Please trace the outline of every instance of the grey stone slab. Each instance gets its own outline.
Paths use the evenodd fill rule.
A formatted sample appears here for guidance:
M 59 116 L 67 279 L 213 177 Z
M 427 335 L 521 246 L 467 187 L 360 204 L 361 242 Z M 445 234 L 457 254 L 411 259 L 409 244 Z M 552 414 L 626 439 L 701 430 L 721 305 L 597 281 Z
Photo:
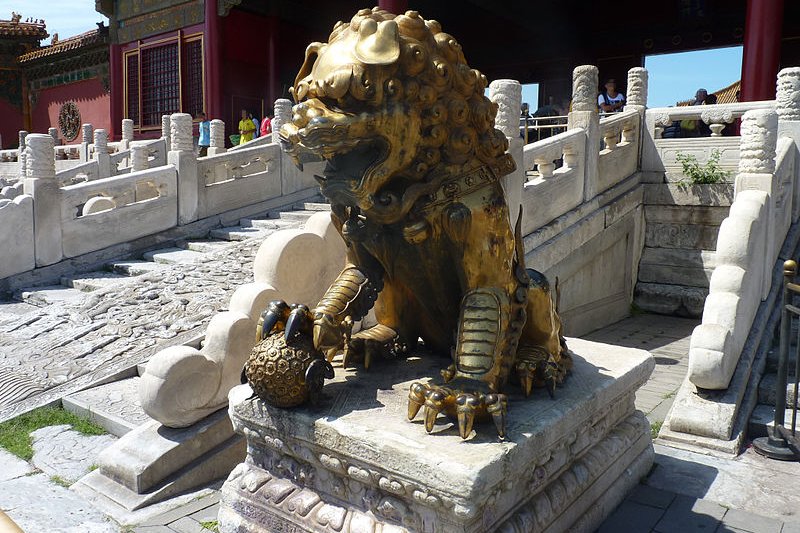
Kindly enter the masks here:
M 654 205 L 646 205 L 644 210 L 646 222 L 661 222 L 687 224 L 712 225 L 719 226 L 728 215 L 729 211 L 729 206 L 720 207 L 710 206 L 700 206 Z
M 664 421 L 672 405 L 672 400 L 664 400 L 651 410 L 647 413 L 647 417 L 651 424 Z
M 107 267 L 114 272 L 129 276 L 139 276 L 148 273 L 160 271 L 168 267 L 167 265 L 141 260 L 132 260 L 128 261 L 119 261 L 107 264 Z
M 103 435 L 87 436 L 71 429 L 70 425 L 61 425 L 42 428 L 31 433 L 33 453 L 32 464 L 46 474 L 50 476 L 57 476 L 73 483 L 91 471 L 92 466 L 96 464 L 100 453 L 114 442 L 116 438 L 110 435 Z
M 16 320 L 21 315 L 25 315 L 36 311 L 38 307 L 24 302 L 12 301 L 0 301 L 0 324 L 7 322 L 5 321 Z
M 753 533 L 781 533 L 782 526 L 782 522 L 773 518 L 762 516 L 736 509 L 729 509 L 722 519 L 722 524 L 725 526 L 736 528 Z
M 71 288 L 67 288 L 61 285 L 53 285 L 33 288 L 21 289 L 18 294 L 21 300 L 27 303 L 38 306 L 45 306 L 57 304 L 68 305 L 78 305 L 83 302 L 86 295 L 81 291 Z
M 634 295 L 634 302 L 637 306 L 645 311 L 662 314 L 677 314 L 682 316 L 698 318 L 702 315 L 705 299 L 708 294 L 708 290 L 703 288 L 641 282 L 636 284 Z
M 290 229 L 299 227 L 301 225 L 299 221 L 274 218 L 261 218 L 257 219 L 245 218 L 240 220 L 240 226 L 272 231 L 284 229 Z
M 176 531 L 164 525 L 157 525 L 155 526 L 140 526 L 133 529 L 133 533 L 174 533 Z
M 208 256 L 204 253 L 178 248 L 167 248 L 143 253 L 143 259 L 163 264 L 186 263 L 192 263 L 207 260 Z
M 783 527 L 781 533 L 800 533 L 800 521 L 788 521 L 783 524 Z
M 211 230 L 209 234 L 210 237 L 217 239 L 232 241 L 241 241 L 249 239 L 263 239 L 271 233 L 271 230 L 253 227 L 237 226 L 229 227 Z
M 688 187 L 672 183 L 665 183 L 661 184 L 644 184 L 644 204 L 690 206 L 728 206 L 732 203 L 734 188 L 732 183 L 727 183 L 700 185 L 693 185 Z
M 25 531 L 31 533 L 119 533 L 119 527 L 80 496 L 72 491 L 51 482 L 47 474 L 35 474 L 0 482 L 0 508 Z
M 649 532 L 661 518 L 666 510 L 641 504 L 628 499 L 622 502 L 617 508 L 603 523 L 599 528 L 597 533 L 643 532 Z
M 627 498 L 629 501 L 661 509 L 665 509 L 674 501 L 676 494 L 671 492 L 660 490 L 643 484 L 639 484 L 631 491 Z
M 120 437 L 135 428 L 151 420 L 141 407 L 138 391 L 139 378 L 135 377 L 106 384 L 69 395 L 61 401 L 65 409 L 87 417 L 114 435 Z
M 178 533 L 210 533 L 199 522 L 189 517 L 185 516 L 177 520 L 168 524 L 167 527 Z
M 654 530 L 659 533 L 687 533 L 698 532 L 707 533 L 715 530 L 720 523 L 727 509 L 714 502 L 678 495 L 655 526 Z
M 142 522 L 142 525 L 164 525 L 169 524 L 183 517 L 188 516 L 205 509 L 218 504 L 220 500 L 220 496 L 218 492 L 207 495 L 193 501 L 189 502 Z
M 224 249 L 230 246 L 230 242 L 223 240 L 194 240 L 192 241 L 181 241 L 178 243 L 181 248 L 197 252 L 208 253 L 216 252 Z
M 638 274 L 638 279 L 640 282 L 669 284 L 694 287 L 708 288 L 710 279 L 714 269 L 691 266 L 685 266 L 665 265 L 650 263 L 640 263 Z
M 316 213 L 316 211 L 295 210 L 293 211 L 283 211 L 279 212 L 277 217 L 273 217 L 283 220 L 296 221 L 300 223 L 303 223 Z
M 645 230 L 645 245 L 649 247 L 694 249 L 699 250 L 715 250 L 719 227 L 691 224 L 677 224 L 657 222 L 647 223 Z
M 128 276 L 112 272 L 90 272 L 90 273 L 73 276 L 68 276 L 62 277 L 61 284 L 85 292 L 90 292 L 99 289 L 114 286 L 120 282 L 124 282 L 130 279 Z
M 208 522 L 217 520 L 218 515 L 220 506 L 218 502 L 208 507 L 190 515 L 190 517 L 199 522 Z
M 26 461 L 0 448 L 0 482 L 1 482 L 24 476 L 34 472 L 34 468 Z

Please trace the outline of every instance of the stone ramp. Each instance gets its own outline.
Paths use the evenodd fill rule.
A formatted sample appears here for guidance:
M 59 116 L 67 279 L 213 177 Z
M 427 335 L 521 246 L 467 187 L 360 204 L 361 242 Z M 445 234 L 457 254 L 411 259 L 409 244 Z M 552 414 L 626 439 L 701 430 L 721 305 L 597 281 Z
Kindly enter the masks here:
M 6 313 L 0 304 L 0 374 L 7 383 L 0 384 L 0 421 L 100 383 L 135 376 L 137 365 L 145 362 L 156 352 L 171 345 L 196 343 L 213 315 L 226 307 L 233 292 L 237 287 L 252 280 L 252 263 L 259 246 L 265 238 L 280 229 L 299 226 L 322 207 L 293 211 L 286 217 L 280 212 L 269 213 L 265 218 L 278 223 L 268 227 L 259 227 L 245 240 L 232 240 L 222 247 L 218 240 L 208 239 L 209 251 L 201 252 L 187 247 L 148 254 L 151 258 L 165 258 L 162 263 L 128 260 L 108 263 L 107 270 L 65 277 L 63 286 L 26 288 L 16 294 L 23 302 L 6 305 L 24 307 Z

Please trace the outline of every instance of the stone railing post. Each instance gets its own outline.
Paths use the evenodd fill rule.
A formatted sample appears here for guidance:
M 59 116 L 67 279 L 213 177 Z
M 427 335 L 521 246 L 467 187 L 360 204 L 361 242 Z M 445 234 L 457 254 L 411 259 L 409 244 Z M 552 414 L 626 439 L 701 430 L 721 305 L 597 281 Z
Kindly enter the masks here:
M 279 133 L 280 128 L 285 124 L 291 121 L 292 115 L 292 104 L 290 100 L 286 99 L 277 99 L 274 103 L 274 116 L 271 122 L 272 134 L 272 142 L 278 143 L 280 142 Z
M 778 137 L 788 137 L 793 139 L 798 149 L 800 149 L 800 67 L 782 69 L 779 73 L 777 79 L 776 104 L 776 110 L 778 117 Z M 800 178 L 800 170 L 795 175 L 792 214 L 792 222 L 796 222 L 800 217 Z
M 584 201 L 590 200 L 596 195 L 599 172 L 599 149 L 601 141 L 597 100 L 598 90 L 598 68 L 591 65 L 583 65 L 575 68 L 573 72 L 573 85 L 572 110 L 569 114 L 568 123 L 568 129 L 580 127 L 584 129 L 587 137 L 586 142 L 584 173 Z
M 61 144 L 60 142 L 57 128 L 53 127 L 49 128 L 48 129 L 48 133 L 54 140 L 54 145 L 58 145 Z
M 26 176 L 26 170 L 25 163 L 26 155 L 25 151 L 26 147 L 26 139 L 29 133 L 24 130 L 20 130 L 18 134 L 18 153 L 19 173 L 20 177 L 24 180 Z
M 136 143 L 130 145 L 131 155 L 131 167 L 133 172 L 139 171 L 147 169 L 149 165 L 148 158 L 148 151 L 147 147 Z
M 131 143 L 134 138 L 134 124 L 132 119 L 122 119 L 122 134 L 120 151 L 125 150 L 129 148 Z
M 201 197 L 200 192 L 201 185 L 198 180 L 197 167 L 197 160 L 193 150 L 192 127 L 192 118 L 190 114 L 184 113 L 176 113 L 167 118 L 170 125 L 168 163 L 174 165 L 178 173 L 178 223 L 182 225 L 195 221 L 199 218 Z
M 162 119 L 161 138 L 165 139 L 166 147 L 169 152 L 171 144 L 170 138 L 171 132 L 171 119 L 170 115 L 162 115 Z
M 226 152 L 225 141 L 225 125 L 223 121 L 219 119 L 215 119 L 210 121 L 210 145 L 207 154 L 208 156 L 219 154 Z
M 510 222 L 513 228 L 516 223 L 520 208 L 525 180 L 525 171 L 523 163 L 523 155 L 524 141 L 520 136 L 520 124 L 522 97 L 522 90 L 521 85 L 518 81 L 509 79 L 499 79 L 491 82 L 489 88 L 489 99 L 499 107 L 495 121 L 495 127 L 507 137 L 509 144 L 509 152 L 512 156 L 516 165 L 515 171 L 503 178 L 502 183 L 505 193 L 509 210 Z
M 778 184 L 775 175 L 775 162 L 777 141 L 778 117 L 776 111 L 761 109 L 747 111 L 743 116 L 741 124 L 740 157 L 738 172 L 735 182 L 735 197 L 745 190 L 756 190 L 765 192 L 769 195 L 766 222 L 765 265 L 762 287 L 762 299 L 767 297 L 770 288 L 772 268 L 783 239 L 780 235 L 781 243 L 777 242 L 775 222 L 776 218 L 776 205 L 778 198 Z
M 87 123 L 82 125 L 82 137 L 80 153 L 80 162 L 86 162 L 90 160 L 89 156 L 90 152 L 89 146 L 93 141 L 93 130 L 92 125 Z
M 94 158 L 98 163 L 98 177 L 103 178 L 110 177 L 112 174 L 109 151 L 108 150 L 108 139 L 106 130 L 102 129 L 98 129 L 94 131 Z
M 648 82 L 648 72 L 645 68 L 639 67 L 635 67 L 628 70 L 627 87 L 627 97 L 625 109 L 636 109 L 641 115 L 644 111 L 647 104 Z
M 58 183 L 56 179 L 53 138 L 48 134 L 31 134 L 26 137 L 25 158 L 25 172 L 24 193 L 32 196 L 34 201 L 34 247 L 36 259 L 36 266 L 43 266 L 55 263 L 62 259 L 62 245 L 60 191 Z

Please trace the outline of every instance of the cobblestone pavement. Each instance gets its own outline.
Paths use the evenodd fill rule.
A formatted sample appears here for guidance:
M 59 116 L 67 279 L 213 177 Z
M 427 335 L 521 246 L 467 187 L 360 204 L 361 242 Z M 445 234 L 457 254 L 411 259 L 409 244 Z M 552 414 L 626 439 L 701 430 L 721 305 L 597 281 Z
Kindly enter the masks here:
M 226 306 L 234 290 L 239 286 L 252 280 L 252 262 L 262 240 L 250 239 L 232 245 L 192 263 L 177 263 L 157 272 L 142 275 L 112 286 L 89 293 L 76 304 L 55 304 L 17 315 L 6 314 L 0 325 L 0 376 L 18 376 L 20 380 L 31 380 L 43 390 L 24 400 L 0 405 L 0 421 L 9 419 L 17 414 L 50 402 L 144 361 L 163 347 L 184 343 L 203 333 L 211 317 Z
M 677 391 L 687 373 L 689 344 L 692 331 L 699 324 L 700 320 L 647 314 L 642 314 L 628 318 L 584 336 L 588 340 L 647 350 L 653 354 L 656 365 L 652 375 L 646 383 L 636 394 L 636 407 L 646 414 L 651 423 L 658 427 L 665 419 Z

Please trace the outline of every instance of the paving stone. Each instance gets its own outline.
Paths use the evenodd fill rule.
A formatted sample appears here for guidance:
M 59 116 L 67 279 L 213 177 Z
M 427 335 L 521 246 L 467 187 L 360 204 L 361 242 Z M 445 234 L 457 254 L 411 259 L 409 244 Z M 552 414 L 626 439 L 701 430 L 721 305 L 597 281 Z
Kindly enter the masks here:
M 78 290 L 65 287 L 61 285 L 39 287 L 23 289 L 18 292 L 20 299 L 27 303 L 38 306 L 46 306 L 55 304 L 74 305 L 80 304 L 85 299 L 85 294 Z
M 783 527 L 781 533 L 800 533 L 800 521 L 794 522 L 788 522 L 788 521 L 783 524 Z
M 661 519 L 656 525 L 654 531 L 661 533 L 674 533 L 679 532 L 684 533 L 699 532 L 708 533 L 714 531 L 719 524 L 727 509 L 711 501 L 691 498 L 683 495 L 678 495 L 666 511 Z
M 265 230 L 273 230 L 290 229 L 300 227 L 299 221 L 270 218 L 256 219 L 244 218 L 240 220 L 240 227 L 248 227 L 257 228 Z
M 212 238 L 231 241 L 240 241 L 257 238 L 262 239 L 269 235 L 270 231 L 262 228 L 239 226 L 232 226 L 234 227 L 229 227 L 211 230 L 209 234 Z
M 83 292 L 90 292 L 98 289 L 112 286 L 130 279 L 130 277 L 113 272 L 91 272 L 86 274 L 61 278 L 62 285 L 76 289 Z
M 313 211 L 298 210 L 296 211 L 283 211 L 279 212 L 277 218 L 283 220 L 287 220 L 298 221 L 303 223 L 316 213 Z
M 659 520 L 665 512 L 663 509 L 641 504 L 630 500 L 624 500 L 617 508 L 603 523 L 597 531 L 597 533 L 618 533 L 623 531 L 628 533 L 641 532 L 645 533 L 650 531 Z
M 199 499 L 151 518 L 142 523 L 143 526 L 152 525 L 164 525 L 169 524 L 185 516 L 188 516 L 218 503 L 220 498 L 219 492 L 214 493 Z
M 193 263 L 209 258 L 206 254 L 190 250 L 186 250 L 181 248 L 167 248 L 143 253 L 143 259 L 162 264 L 187 263 Z
M 178 243 L 180 247 L 189 250 L 204 253 L 208 253 L 215 252 L 230 246 L 230 242 L 223 240 L 198 240 L 196 241 L 183 241 Z
M 0 482 L 1 482 L 28 475 L 36 470 L 28 462 L 20 458 L 1 448 L 0 449 Z
M 753 533 L 781 533 L 782 526 L 782 522 L 778 520 L 750 513 L 736 509 L 729 509 L 722 519 L 722 524 L 725 526 L 736 528 Z
M 166 526 L 177 533 L 209 533 L 199 522 L 189 517 L 183 517 L 169 524 Z
M 628 495 L 627 499 L 633 502 L 662 509 L 666 509 L 673 501 L 676 495 L 674 493 L 639 484 Z
M 151 420 L 141 407 L 138 391 L 139 377 L 133 377 L 92 388 L 65 397 L 62 401 L 63 407 L 69 411 L 88 418 L 105 429 L 110 433 L 119 437 L 142 424 Z
M 36 474 L 0 482 L 0 508 L 25 531 L 31 533 L 119 533 L 119 527 L 77 494 L 50 481 L 48 474 Z
M 208 522 L 217 520 L 220 506 L 221 504 L 217 503 L 193 514 L 189 516 L 199 522 Z
M 20 315 L 24 315 L 40 309 L 38 307 L 24 302 L 10 301 L 0 301 L 0 324 L 3 324 L 8 321 L 17 319 Z
M 299 204 L 295 204 L 295 209 L 309 211 L 330 211 L 332 206 L 328 203 L 316 202 L 306 202 Z
M 163 525 L 158 525 L 154 526 L 142 526 L 134 528 L 133 531 L 135 533 L 175 533 L 175 530 Z
M 151 272 L 163 270 L 167 266 L 149 261 L 139 260 L 131 260 L 129 261 L 119 261 L 108 264 L 105 266 L 114 272 L 129 276 L 139 276 Z
M 32 464 L 49 476 L 58 476 L 72 483 L 78 480 L 90 471 L 100 452 L 114 442 L 116 438 L 110 435 L 87 436 L 71 429 L 70 425 L 61 425 L 42 428 L 31 433 L 33 453 Z

